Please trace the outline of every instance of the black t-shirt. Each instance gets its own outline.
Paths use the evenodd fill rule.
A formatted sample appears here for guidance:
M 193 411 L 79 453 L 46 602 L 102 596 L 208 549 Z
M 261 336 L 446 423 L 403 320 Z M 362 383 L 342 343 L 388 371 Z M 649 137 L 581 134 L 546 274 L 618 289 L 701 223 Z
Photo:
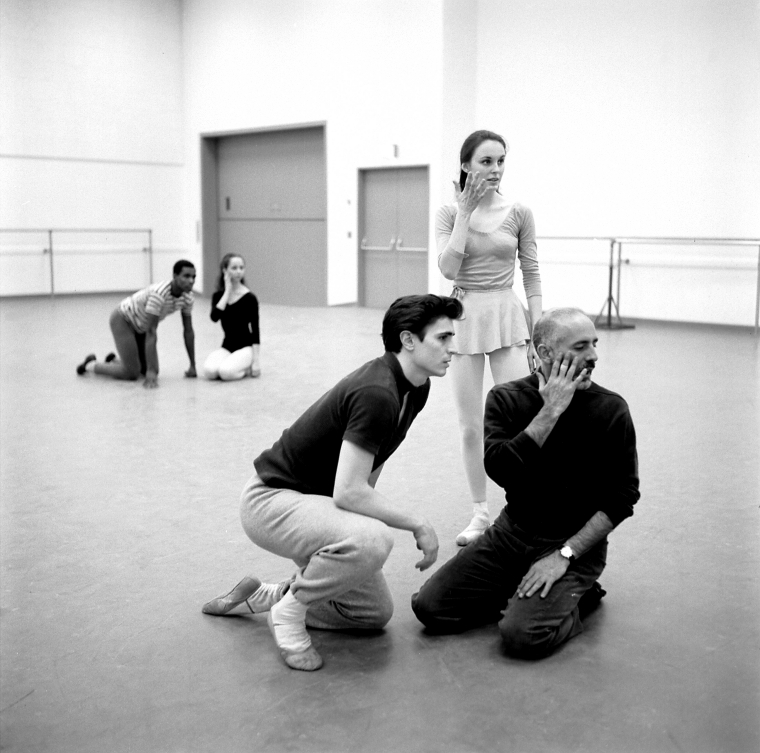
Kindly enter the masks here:
M 232 304 L 227 305 L 222 312 L 216 306 L 223 295 L 223 291 L 216 291 L 212 297 L 211 312 L 210 316 L 213 322 L 221 321 L 225 336 L 222 347 L 231 352 L 251 345 L 260 343 L 259 324 L 259 310 L 257 298 L 252 292 L 248 292 Z
M 267 485 L 277 488 L 290 488 L 304 493 L 332 496 L 341 446 L 345 439 L 375 455 L 373 470 L 383 464 L 402 442 L 413 420 L 426 403 L 430 387 L 429 380 L 417 388 L 407 382 L 396 355 L 386 352 L 384 356 L 370 361 L 344 378 L 302 414 L 269 450 L 265 451 L 253 461 L 257 473 Z M 403 417 L 400 411 L 407 395 Z

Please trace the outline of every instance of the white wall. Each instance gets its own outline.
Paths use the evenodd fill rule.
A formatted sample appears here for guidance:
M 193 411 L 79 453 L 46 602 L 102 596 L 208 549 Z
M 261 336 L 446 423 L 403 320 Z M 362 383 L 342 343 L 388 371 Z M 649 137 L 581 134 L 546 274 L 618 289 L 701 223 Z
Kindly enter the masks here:
M 0 8 L 0 228 L 152 228 L 157 279 L 168 276 L 173 261 L 182 254 L 182 90 L 180 0 L 2 0 Z M 145 235 L 67 235 L 56 237 L 56 289 L 61 292 L 129 289 L 144 284 L 147 266 L 141 248 L 146 244 Z M 49 291 L 48 264 L 39 253 L 47 244 L 46 235 L 0 235 L 0 295 Z M 8 252 L 32 253 L 28 256 L 10 256 Z M 130 254 L 113 253 L 132 249 Z
M 441 169 L 438 183 L 433 182 L 431 194 L 432 214 L 443 204 L 452 202 L 455 196 L 453 184 L 459 177 L 459 153 L 463 139 L 466 135 L 479 128 L 477 108 L 477 61 L 478 57 L 477 0 L 443 0 L 443 39 L 441 109 L 442 131 L 441 151 L 439 158 Z M 452 283 L 441 276 L 437 267 L 437 256 L 434 233 L 430 232 L 431 252 L 430 257 L 431 279 L 435 281 L 433 289 L 440 294 L 450 294 Z
M 185 242 L 199 253 L 194 227 L 200 219 L 199 135 L 324 121 L 327 125 L 328 301 L 333 305 L 357 300 L 357 171 L 361 168 L 389 165 L 430 164 L 436 181 L 441 139 L 441 0 L 279 0 L 250 0 L 189 0 L 183 3 L 183 22 L 186 123 L 184 143 L 187 157 Z M 399 158 L 393 159 L 393 144 L 398 145 Z M 298 190 L 297 176 L 292 190 Z
M 758 0 L 540 0 L 108 0 L 2 0 L 0 12 L 0 227 L 152 227 L 159 279 L 180 254 L 200 263 L 200 135 L 318 122 L 327 123 L 328 239 L 328 299 L 331 304 L 350 303 L 357 297 L 357 170 L 375 166 L 429 164 L 431 179 L 431 218 L 439 204 L 450 199 L 460 142 L 473 128 L 486 127 L 505 133 L 511 144 L 504 191 L 534 208 L 539 234 L 760 236 L 760 41 Z M 753 324 L 756 249 L 665 247 L 626 247 L 621 304 L 627 316 Z M 608 244 L 543 242 L 540 247 L 546 306 L 573 303 L 598 311 L 606 295 Z M 61 258 L 58 282 L 70 289 L 134 288 L 143 282 L 139 241 L 134 254 L 121 257 L 115 282 L 93 256 Z M 32 249 L 35 257 L 0 257 L 0 294 L 46 290 L 45 238 L 11 237 L 14 248 Z M 105 250 L 103 241 L 89 236 L 72 238 L 58 250 Z M 438 275 L 431 252 L 431 289 L 449 290 Z M 124 239 L 113 236 L 104 243 L 117 251 Z
M 478 12 L 478 113 L 482 126 L 502 131 L 511 142 L 505 189 L 533 208 L 540 235 L 591 235 L 760 237 L 760 7 L 756 0 L 545 0 L 480 0 Z M 632 262 L 624 269 L 622 300 L 623 314 L 653 318 L 752 324 L 758 248 L 628 247 L 623 252 Z M 576 302 L 590 310 L 599 309 L 606 295 L 606 271 L 593 263 L 606 263 L 608 244 L 543 243 L 540 249 L 546 306 Z

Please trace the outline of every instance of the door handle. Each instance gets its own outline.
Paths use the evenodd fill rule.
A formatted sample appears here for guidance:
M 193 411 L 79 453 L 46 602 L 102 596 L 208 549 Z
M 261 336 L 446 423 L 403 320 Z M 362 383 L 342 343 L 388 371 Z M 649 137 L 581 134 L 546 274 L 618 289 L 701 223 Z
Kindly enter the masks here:
M 367 239 L 365 236 L 360 243 L 360 250 L 385 250 L 384 247 L 369 246 L 367 243 Z M 400 246 L 401 240 L 394 237 L 392 237 L 389 243 L 389 247 L 388 247 L 391 251 Z
M 368 245 L 366 237 L 362 239 L 360 246 L 360 250 L 363 251 L 380 252 L 393 251 L 395 247 L 395 237 L 391 238 L 389 246 L 374 246 Z

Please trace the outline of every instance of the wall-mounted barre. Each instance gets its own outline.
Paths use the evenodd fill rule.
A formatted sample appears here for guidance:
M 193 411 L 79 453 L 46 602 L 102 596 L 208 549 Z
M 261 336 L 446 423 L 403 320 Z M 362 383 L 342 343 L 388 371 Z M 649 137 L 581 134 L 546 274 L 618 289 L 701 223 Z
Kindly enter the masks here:
M 625 325 L 619 314 L 621 250 L 623 244 L 653 245 L 699 245 L 756 246 L 758 250 L 756 291 L 755 302 L 755 314 L 753 334 L 757 335 L 760 328 L 760 238 L 728 238 L 690 237 L 618 236 L 539 236 L 538 240 L 599 241 L 607 241 L 610 245 L 608 295 L 596 322 L 598 326 L 611 329 L 629 328 L 634 325 Z M 613 279 L 617 271 L 617 298 L 613 297 Z M 606 306 L 607 314 L 604 322 L 598 323 Z M 613 322 L 612 309 L 614 305 L 616 321 Z M 617 254 L 614 253 L 617 244 Z
M 120 228 L 115 229 L 111 228 L 25 228 L 18 229 L 8 228 L 0 228 L 0 233 L 7 233 L 20 234 L 29 233 L 46 234 L 48 238 L 47 247 L 42 249 L 42 253 L 49 255 L 50 291 L 51 296 L 55 295 L 54 260 L 54 234 L 74 234 L 78 233 L 99 234 L 147 234 L 147 245 L 143 246 L 142 251 L 148 255 L 149 277 L 149 284 L 153 284 L 153 254 L 152 229 L 134 228 L 130 229 Z M 10 251 L 3 254 L 8 256 L 15 255 L 29 255 L 28 252 Z M 55 252 L 59 255 L 68 255 L 75 252 Z M 109 253 L 128 253 L 126 252 L 113 250 Z M 84 250 L 77 253 L 89 253 Z

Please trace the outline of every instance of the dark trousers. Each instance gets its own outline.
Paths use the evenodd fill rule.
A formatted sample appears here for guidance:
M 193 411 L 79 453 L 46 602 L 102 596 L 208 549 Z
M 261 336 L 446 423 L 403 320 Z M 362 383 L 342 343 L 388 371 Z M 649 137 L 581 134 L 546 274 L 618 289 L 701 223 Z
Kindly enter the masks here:
M 146 334 L 135 332 L 138 350 L 138 355 L 140 363 L 140 374 L 145 377 L 147 370 L 147 363 L 145 347 Z
M 433 632 L 452 633 L 487 624 L 498 622 L 504 646 L 508 653 L 527 658 L 540 658 L 583 630 L 577 606 L 582 597 L 597 581 L 606 563 L 607 540 L 600 542 L 570 565 L 564 576 L 555 582 L 546 598 L 540 598 L 540 591 L 528 598 L 517 599 L 516 589 L 533 562 L 561 547 L 565 540 L 551 540 L 528 536 L 502 512 L 495 522 L 479 537 L 442 566 L 412 598 L 412 608 L 419 620 Z

